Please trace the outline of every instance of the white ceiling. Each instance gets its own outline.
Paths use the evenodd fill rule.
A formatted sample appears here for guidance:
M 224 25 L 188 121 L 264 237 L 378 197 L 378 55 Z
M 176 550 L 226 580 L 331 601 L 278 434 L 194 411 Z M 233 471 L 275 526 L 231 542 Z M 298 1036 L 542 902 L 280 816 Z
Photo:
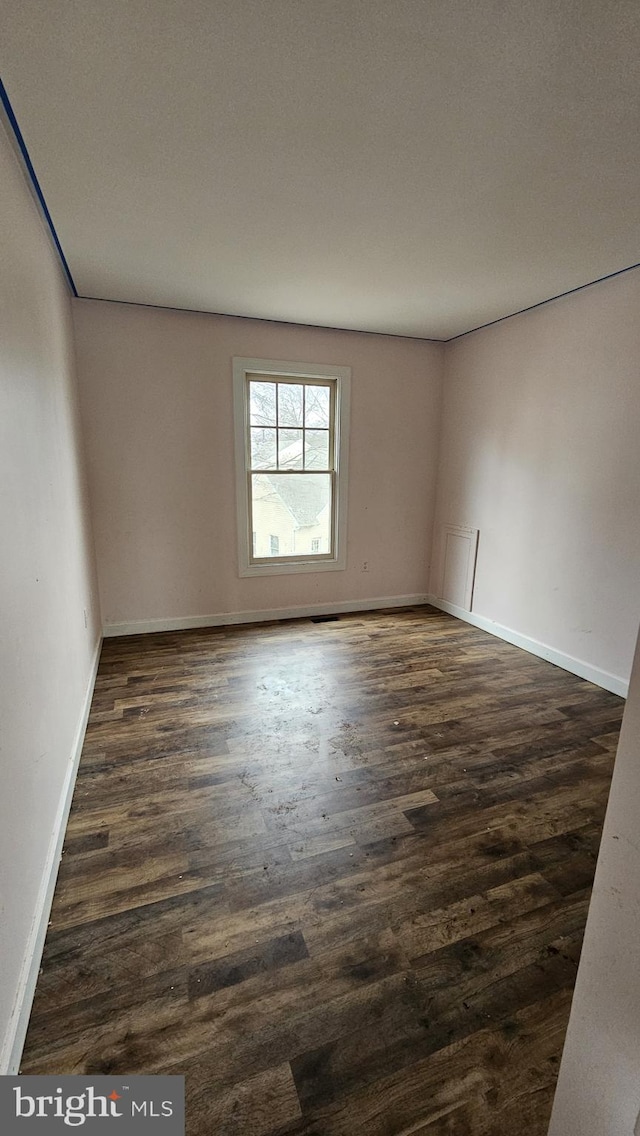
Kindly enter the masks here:
M 639 168 L 640 6 L 637 0 L 1 0 L 0 70 L 80 295 L 422 337 L 447 338 L 640 262 Z

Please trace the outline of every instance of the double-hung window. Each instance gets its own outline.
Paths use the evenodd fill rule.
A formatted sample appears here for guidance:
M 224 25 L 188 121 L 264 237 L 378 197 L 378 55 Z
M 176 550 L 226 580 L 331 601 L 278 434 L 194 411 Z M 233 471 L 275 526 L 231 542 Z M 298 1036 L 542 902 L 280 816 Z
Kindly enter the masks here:
M 276 361 L 235 358 L 234 363 L 234 386 L 239 564 L 240 576 L 339 569 L 346 568 L 347 452 L 350 368 L 309 364 L 295 364 Z

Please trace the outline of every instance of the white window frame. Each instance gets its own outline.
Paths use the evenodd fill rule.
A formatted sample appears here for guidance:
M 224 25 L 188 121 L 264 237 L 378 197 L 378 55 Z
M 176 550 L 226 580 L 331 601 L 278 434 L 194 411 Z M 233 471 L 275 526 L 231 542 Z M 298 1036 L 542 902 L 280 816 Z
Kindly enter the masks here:
M 238 571 L 240 577 L 346 570 L 347 534 L 348 465 L 348 447 L 351 368 L 341 366 L 233 357 L 234 423 L 236 465 L 236 495 L 238 538 Z M 307 558 L 281 558 L 272 562 L 253 563 L 249 499 L 248 408 L 247 404 L 248 376 L 281 376 L 286 379 L 327 380 L 335 383 L 334 421 L 335 455 L 335 483 L 333 528 L 334 542 L 333 556 L 311 555 Z

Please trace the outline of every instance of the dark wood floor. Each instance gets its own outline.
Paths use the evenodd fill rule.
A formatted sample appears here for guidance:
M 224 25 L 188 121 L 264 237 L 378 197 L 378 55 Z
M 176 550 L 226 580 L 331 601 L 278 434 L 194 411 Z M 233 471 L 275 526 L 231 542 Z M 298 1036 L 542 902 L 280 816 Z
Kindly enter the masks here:
M 545 1136 L 560 1058 L 623 706 L 622 700 L 438 611 L 422 608 L 339 618 L 112 640 L 105 642 L 22 1068 L 23 1073 L 186 1073 L 188 1136 L 396 1136 L 413 1134 L 471 1136 Z

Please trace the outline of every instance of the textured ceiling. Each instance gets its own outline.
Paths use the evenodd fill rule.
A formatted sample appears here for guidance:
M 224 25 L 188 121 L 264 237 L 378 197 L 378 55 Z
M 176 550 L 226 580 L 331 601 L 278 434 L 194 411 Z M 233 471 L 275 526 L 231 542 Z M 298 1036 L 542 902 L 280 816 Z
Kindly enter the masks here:
M 422 337 L 447 338 L 640 262 L 639 168 L 640 6 L 637 0 L 305 0 L 1 0 L 0 71 L 80 295 Z

